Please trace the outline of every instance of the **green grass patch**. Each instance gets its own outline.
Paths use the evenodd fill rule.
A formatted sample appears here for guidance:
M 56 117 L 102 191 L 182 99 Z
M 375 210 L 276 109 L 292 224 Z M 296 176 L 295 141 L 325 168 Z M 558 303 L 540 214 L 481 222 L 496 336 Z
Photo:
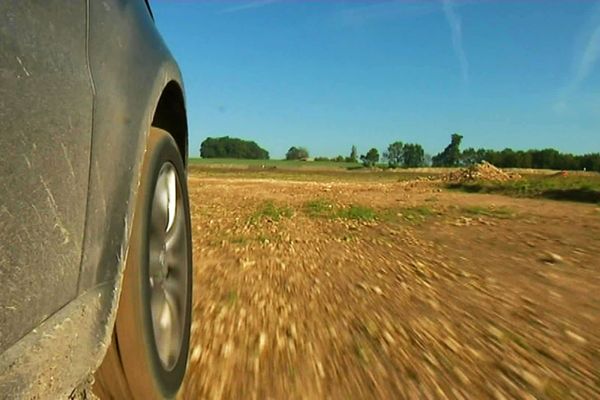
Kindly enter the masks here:
M 514 211 L 509 208 L 505 207 L 489 207 L 473 206 L 462 208 L 462 212 L 472 216 L 483 216 L 495 218 L 506 219 L 512 218 L 516 215 Z
M 405 222 L 419 224 L 423 222 L 429 218 L 440 214 L 439 212 L 426 205 L 422 206 L 418 206 L 399 208 L 401 209 L 395 208 L 387 209 L 379 213 L 379 219 L 386 222 Z
M 334 207 L 332 203 L 327 200 L 323 199 L 315 199 L 317 200 L 312 200 L 305 203 L 303 208 L 306 214 L 311 217 L 331 217 L 334 213 Z
M 343 208 L 338 210 L 336 214 L 338 218 L 354 220 L 367 221 L 375 220 L 377 218 L 377 214 L 375 210 L 369 207 L 357 205 L 351 205 L 347 208 Z
M 353 345 L 354 352 L 359 361 L 363 364 L 369 364 L 369 360 L 368 351 L 366 347 L 361 343 L 359 341 L 355 341 L 354 346 Z
M 348 166 L 346 169 L 350 171 L 356 170 L 360 170 L 365 168 L 364 166 L 360 165 L 351 165 L 353 166 Z
M 233 244 L 236 244 L 243 245 L 248 243 L 248 238 L 244 236 L 234 236 L 230 238 L 229 237 L 229 242 Z
M 278 221 L 284 218 L 288 218 L 293 215 L 293 211 L 290 207 L 284 206 L 278 206 L 272 201 L 265 201 L 259 208 L 250 218 L 251 222 L 255 223 L 263 219 L 274 221 Z
M 404 208 L 397 214 L 401 214 L 399 216 L 408 221 L 413 222 L 422 222 L 428 217 L 435 215 L 435 212 L 430 208 L 426 206 L 417 206 L 411 207 Z
M 569 175 L 565 176 L 557 175 L 531 175 L 519 180 L 504 182 L 481 181 L 453 184 L 446 186 L 451 189 L 455 189 L 471 193 L 486 193 L 501 194 L 516 197 L 521 197 L 542 198 L 556 200 L 563 200 L 590 203 L 600 203 L 600 174 L 594 174 L 590 173 L 585 175 Z
M 319 218 L 336 218 L 354 220 L 369 221 L 377 219 L 378 213 L 373 208 L 365 206 L 352 204 L 347 207 L 337 207 L 329 201 L 325 199 L 317 199 L 305 202 L 302 210 L 310 217 Z
M 257 241 L 262 244 L 265 244 L 273 242 L 277 239 L 276 237 L 271 235 L 259 234 L 256 238 Z
M 230 290 L 222 296 L 221 301 L 222 299 L 222 303 L 228 307 L 232 307 L 236 302 L 238 299 L 238 295 L 236 291 L 234 290 Z
M 371 221 L 376 220 L 384 222 L 398 222 L 398 219 L 411 222 L 423 222 L 429 217 L 437 215 L 438 212 L 427 206 L 418 206 L 399 209 L 395 208 L 377 210 L 371 207 L 357 204 L 351 204 L 347 206 L 338 207 L 328 200 L 324 199 L 316 199 L 305 202 L 303 206 L 303 212 L 308 216 L 314 218 L 344 219 L 348 220 L 365 221 Z

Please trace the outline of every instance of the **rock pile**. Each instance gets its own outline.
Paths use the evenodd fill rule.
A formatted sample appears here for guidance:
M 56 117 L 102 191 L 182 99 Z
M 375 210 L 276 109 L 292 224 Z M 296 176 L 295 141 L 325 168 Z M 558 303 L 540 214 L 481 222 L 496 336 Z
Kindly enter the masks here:
M 506 172 L 485 161 L 462 169 L 448 173 L 442 180 L 453 183 L 460 183 L 474 181 L 508 181 L 522 178 L 519 174 Z

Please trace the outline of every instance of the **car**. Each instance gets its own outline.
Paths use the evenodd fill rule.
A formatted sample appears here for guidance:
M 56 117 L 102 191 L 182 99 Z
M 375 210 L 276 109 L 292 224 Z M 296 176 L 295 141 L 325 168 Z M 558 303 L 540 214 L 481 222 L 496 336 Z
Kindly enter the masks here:
M 0 2 L 0 232 L 0 397 L 4 399 L 71 398 L 92 388 L 99 398 L 161 399 L 175 397 L 185 375 L 189 347 L 192 300 L 192 250 L 187 178 L 188 131 L 183 83 L 179 67 L 158 32 L 147 0 L 72 1 L 68 0 L 9 0 Z

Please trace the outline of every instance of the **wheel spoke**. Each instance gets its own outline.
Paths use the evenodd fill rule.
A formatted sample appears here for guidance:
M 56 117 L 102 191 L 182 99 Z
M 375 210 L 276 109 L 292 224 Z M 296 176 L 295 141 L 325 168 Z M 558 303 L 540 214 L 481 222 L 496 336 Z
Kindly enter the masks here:
M 167 337 L 165 336 L 165 332 L 163 320 L 163 313 L 167 305 L 167 301 L 164 290 L 159 283 L 156 283 L 152 289 L 151 308 L 152 320 L 154 329 L 155 337 L 157 345 L 161 343 L 168 343 Z
M 182 329 L 180 317 L 180 305 L 177 300 L 177 296 L 173 296 L 169 291 L 165 291 L 166 307 L 169 311 L 170 319 L 170 340 L 169 352 L 163 353 L 169 357 L 168 363 L 175 362 L 179 352 L 180 343 L 182 339 Z
M 151 217 L 151 229 L 152 235 L 156 238 L 163 238 L 168 224 L 168 192 L 164 177 L 161 173 L 157 179 L 152 206 Z
M 182 297 L 187 276 L 184 271 L 182 271 L 178 268 L 170 268 L 167 278 L 164 282 L 164 288 L 167 293 L 174 298 L 178 298 Z
M 177 178 L 175 170 L 172 166 L 168 166 L 164 172 L 165 178 L 165 184 L 167 196 L 167 201 L 168 221 L 166 227 L 167 233 L 171 228 L 175 219 L 177 208 Z
M 160 263 L 160 256 L 162 249 L 162 243 L 158 239 L 150 237 L 149 246 L 149 274 L 150 278 L 156 278 L 160 276 L 161 271 L 162 267 Z
M 178 215 L 176 220 L 175 220 L 171 229 L 167 234 L 166 240 L 167 262 L 169 266 L 175 268 L 179 266 L 185 256 L 185 247 L 186 239 L 185 221 L 182 215 Z
M 168 369 L 174 367 L 180 352 L 183 339 L 183 324 L 187 301 L 188 270 L 188 228 L 187 221 L 188 211 L 184 207 L 181 185 L 175 167 L 170 162 L 166 162 L 161 168 L 158 174 L 151 212 L 151 227 L 149 241 L 149 263 L 150 291 L 151 295 L 150 304 L 156 349 L 163 366 Z

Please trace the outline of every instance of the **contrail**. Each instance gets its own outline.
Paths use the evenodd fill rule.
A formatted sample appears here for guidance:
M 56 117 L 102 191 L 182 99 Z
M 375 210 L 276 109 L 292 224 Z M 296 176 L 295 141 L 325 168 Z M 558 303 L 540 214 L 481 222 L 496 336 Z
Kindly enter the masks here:
M 375 23 L 382 19 L 405 18 L 417 17 L 433 13 L 440 12 L 439 8 L 435 2 L 428 2 L 393 0 L 395 1 L 375 2 L 341 10 L 337 15 L 340 21 L 343 26 L 360 26 L 371 22 Z
M 280 0 L 257 0 L 235 6 L 230 7 L 225 9 L 220 12 L 221 14 L 228 13 L 232 13 L 244 11 L 248 10 L 262 7 L 279 1 Z
M 590 74 L 598 61 L 600 57 L 600 6 L 598 6 L 594 15 L 595 25 L 591 31 L 585 42 L 586 44 L 576 64 L 575 72 L 570 86 L 573 90 L 582 83 Z
M 445 16 L 451 31 L 453 47 L 460 64 L 461 72 L 464 82 L 468 82 L 469 74 L 469 66 L 466 54 L 463 46 L 462 23 L 459 15 L 455 12 L 453 0 L 442 0 L 444 14 Z
M 598 62 L 600 58 L 600 2 L 598 2 L 596 8 L 585 27 L 581 30 L 580 37 L 583 39 L 575 45 L 575 55 L 573 59 L 572 69 L 566 85 L 562 89 L 555 104 L 553 106 L 554 111 L 559 114 L 568 110 L 568 99 L 590 75 Z M 578 53 L 577 48 L 583 49 Z

